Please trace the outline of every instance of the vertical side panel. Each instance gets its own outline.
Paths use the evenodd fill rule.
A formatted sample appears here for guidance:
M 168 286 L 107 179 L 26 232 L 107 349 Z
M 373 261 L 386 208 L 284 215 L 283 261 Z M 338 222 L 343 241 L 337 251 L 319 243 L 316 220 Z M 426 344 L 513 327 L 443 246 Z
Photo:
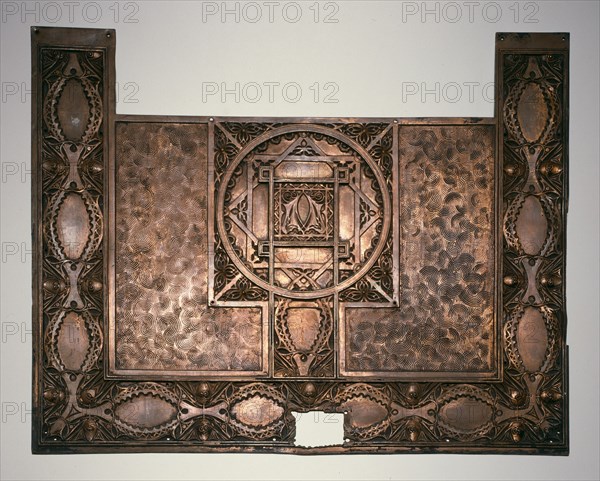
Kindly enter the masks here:
M 32 27 L 32 169 L 33 269 L 33 336 L 34 348 L 33 371 L 33 414 L 32 451 L 39 452 L 44 438 L 50 438 L 64 430 L 64 415 L 72 406 L 63 386 L 73 393 L 83 375 L 100 368 L 97 362 L 101 357 L 104 302 L 103 235 L 104 169 L 107 164 L 108 146 L 107 126 L 114 111 L 114 68 L 115 30 L 94 30 Z
M 496 111 L 499 157 L 503 172 L 504 239 L 503 274 L 504 347 L 507 360 L 506 370 L 510 377 L 526 379 L 526 393 L 537 416 L 547 421 L 554 416 L 554 425 L 547 424 L 547 440 L 568 449 L 567 404 L 559 401 L 566 397 L 567 362 L 564 349 L 566 338 L 565 273 L 567 191 L 569 34 L 564 33 L 540 34 L 500 33 L 496 39 Z M 511 429 L 519 437 L 526 430 L 520 421 L 515 421 Z

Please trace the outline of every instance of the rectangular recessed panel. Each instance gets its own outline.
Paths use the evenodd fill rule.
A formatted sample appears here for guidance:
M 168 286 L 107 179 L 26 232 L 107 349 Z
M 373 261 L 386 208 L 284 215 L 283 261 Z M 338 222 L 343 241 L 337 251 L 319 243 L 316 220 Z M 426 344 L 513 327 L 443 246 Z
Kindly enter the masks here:
M 344 374 L 351 376 L 365 375 L 434 377 L 455 376 L 462 378 L 490 376 L 496 371 L 496 326 L 494 314 L 495 263 L 494 160 L 494 128 L 488 125 L 464 126 L 407 125 L 399 127 L 399 222 L 400 278 L 399 303 L 397 307 L 363 307 L 356 303 L 344 309 L 345 358 L 342 363 Z
M 208 303 L 207 174 L 207 124 L 119 122 L 116 128 L 115 221 L 115 313 L 111 357 L 114 373 L 128 375 L 161 375 L 167 372 L 185 376 L 217 374 L 223 376 L 261 373 L 266 367 L 264 346 L 263 307 L 246 305 L 235 308 L 209 307 Z

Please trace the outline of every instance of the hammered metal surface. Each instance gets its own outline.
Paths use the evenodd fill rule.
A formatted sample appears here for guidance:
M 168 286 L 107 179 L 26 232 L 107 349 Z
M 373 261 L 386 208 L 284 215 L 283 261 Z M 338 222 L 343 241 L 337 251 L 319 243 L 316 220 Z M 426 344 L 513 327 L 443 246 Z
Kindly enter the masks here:
M 224 375 L 238 371 L 260 372 L 263 368 L 262 310 L 258 307 L 247 307 L 234 310 L 208 308 L 207 174 L 207 126 L 198 124 L 118 123 L 116 134 L 116 298 L 115 335 L 116 349 L 114 353 L 116 370 L 193 371 L 224 371 Z
M 493 309 L 495 277 L 494 272 L 494 129 L 490 126 L 401 126 L 399 131 L 400 303 L 399 308 L 371 309 L 346 309 L 347 360 L 346 367 L 349 371 L 391 372 L 398 371 L 432 371 L 479 372 L 493 369 L 496 335 Z

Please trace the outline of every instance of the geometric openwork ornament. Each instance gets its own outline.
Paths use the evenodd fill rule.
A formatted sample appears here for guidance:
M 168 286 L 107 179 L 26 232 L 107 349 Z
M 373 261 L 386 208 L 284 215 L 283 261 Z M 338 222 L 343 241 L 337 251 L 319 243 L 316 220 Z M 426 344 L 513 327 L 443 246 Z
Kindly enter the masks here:
M 32 28 L 34 310 L 33 451 L 38 453 L 131 451 L 262 452 L 290 453 L 419 452 L 568 454 L 567 358 L 565 300 L 565 225 L 567 205 L 568 33 L 497 34 L 496 43 L 496 106 L 494 118 L 236 118 L 116 115 L 115 110 L 115 30 Z M 344 413 L 344 441 L 340 445 L 309 448 L 295 445 L 295 412 Z

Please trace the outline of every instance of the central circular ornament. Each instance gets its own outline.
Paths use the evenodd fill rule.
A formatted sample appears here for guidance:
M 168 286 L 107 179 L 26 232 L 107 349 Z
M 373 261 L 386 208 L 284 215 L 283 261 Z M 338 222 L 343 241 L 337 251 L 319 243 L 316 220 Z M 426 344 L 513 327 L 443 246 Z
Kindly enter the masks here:
M 331 295 L 349 287 L 369 271 L 385 247 L 391 224 L 391 207 L 386 181 L 378 165 L 361 145 L 337 129 L 308 124 L 295 124 L 269 130 L 243 146 L 232 161 L 224 166 L 222 172 L 217 172 L 218 186 L 216 221 L 218 234 L 224 249 L 242 275 L 261 288 L 288 298 L 311 299 Z

